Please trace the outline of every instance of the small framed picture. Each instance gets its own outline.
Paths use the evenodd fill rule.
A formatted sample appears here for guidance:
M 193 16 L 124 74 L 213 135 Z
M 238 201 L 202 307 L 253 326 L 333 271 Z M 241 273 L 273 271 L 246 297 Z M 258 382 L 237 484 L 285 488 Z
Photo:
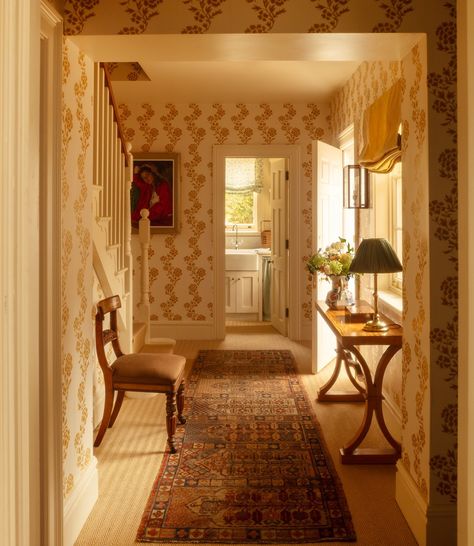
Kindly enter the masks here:
M 131 205 L 131 219 L 132 227 L 138 228 L 138 223 L 141 217 L 140 210 L 145 209 L 149 210 L 151 233 L 179 233 L 179 210 L 178 206 L 180 173 L 180 153 L 142 153 L 133 156 L 133 176 L 130 201 Z

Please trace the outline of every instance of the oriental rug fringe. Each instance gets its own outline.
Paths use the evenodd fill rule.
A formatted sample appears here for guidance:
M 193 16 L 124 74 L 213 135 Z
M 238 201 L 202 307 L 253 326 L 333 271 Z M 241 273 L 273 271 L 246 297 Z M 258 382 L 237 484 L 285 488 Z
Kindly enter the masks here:
M 355 533 L 343 490 L 321 435 L 319 427 L 302 384 L 296 373 L 293 356 L 290 351 L 270 350 L 208 350 L 200 352 L 187 382 L 185 409 L 187 424 L 178 427 L 176 437 L 178 450 L 176 454 L 166 454 L 151 494 L 137 534 L 137 542 L 246 544 L 289 543 L 298 544 L 337 541 L 355 541 Z

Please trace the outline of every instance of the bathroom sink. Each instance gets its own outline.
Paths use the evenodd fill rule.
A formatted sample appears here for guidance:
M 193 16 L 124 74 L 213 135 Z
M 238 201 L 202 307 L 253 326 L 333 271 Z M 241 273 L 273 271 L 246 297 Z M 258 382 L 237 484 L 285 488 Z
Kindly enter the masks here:
M 225 269 L 234 271 L 249 270 L 258 270 L 258 255 L 255 249 L 225 249 Z

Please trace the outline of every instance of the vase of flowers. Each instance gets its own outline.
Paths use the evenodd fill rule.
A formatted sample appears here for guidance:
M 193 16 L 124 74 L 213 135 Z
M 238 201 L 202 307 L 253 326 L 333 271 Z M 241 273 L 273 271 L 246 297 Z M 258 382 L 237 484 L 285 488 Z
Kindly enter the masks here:
M 340 237 L 338 241 L 331 244 L 323 251 L 321 249 L 316 253 L 311 256 L 307 262 L 307 269 L 313 275 L 320 275 L 327 280 L 331 282 L 331 288 L 327 294 L 326 299 L 326 304 L 333 309 L 342 309 L 348 305 L 352 305 L 354 301 L 352 294 L 348 288 L 348 283 L 349 279 L 352 275 L 349 270 L 354 254 L 354 249 L 345 239 Z

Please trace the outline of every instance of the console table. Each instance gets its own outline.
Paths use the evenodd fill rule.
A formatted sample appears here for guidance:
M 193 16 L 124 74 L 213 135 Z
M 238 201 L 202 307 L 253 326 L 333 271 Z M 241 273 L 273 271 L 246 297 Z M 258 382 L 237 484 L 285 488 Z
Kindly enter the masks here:
M 341 459 L 342 464 L 394 464 L 401 454 L 401 444 L 395 440 L 388 430 L 383 416 L 382 403 L 383 399 L 382 388 L 384 374 L 387 367 L 392 358 L 402 347 L 402 327 L 391 328 L 386 332 L 368 332 L 363 330 L 364 322 L 346 322 L 344 310 L 332 310 L 322 301 L 318 301 L 316 305 L 317 311 L 324 319 L 336 337 L 337 345 L 337 358 L 334 370 L 329 380 L 319 389 L 317 401 L 322 402 L 354 402 L 361 401 L 365 402 L 365 413 L 362 423 L 352 439 L 340 449 Z M 369 430 L 374 412 L 381 431 L 391 447 L 386 449 L 382 448 L 359 448 Z M 364 345 L 375 345 L 388 346 L 378 361 L 373 378 L 366 361 L 357 347 Z M 357 392 L 353 393 L 327 393 L 336 381 L 342 368 L 343 362 L 349 378 Z M 364 380 L 364 387 L 357 381 Z

